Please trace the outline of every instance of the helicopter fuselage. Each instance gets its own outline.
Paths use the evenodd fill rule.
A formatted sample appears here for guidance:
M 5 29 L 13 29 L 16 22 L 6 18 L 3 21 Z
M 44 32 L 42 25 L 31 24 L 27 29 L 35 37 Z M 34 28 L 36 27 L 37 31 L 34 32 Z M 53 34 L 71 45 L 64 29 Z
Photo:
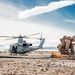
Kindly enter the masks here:
M 31 51 L 32 51 L 42 48 L 43 44 L 45 40 L 46 39 L 41 39 L 40 45 L 38 46 L 32 46 L 32 44 L 31 43 L 27 43 L 24 39 L 23 41 L 23 38 L 19 38 L 17 43 L 16 43 L 12 45 L 10 45 L 10 47 L 9 52 L 12 53 L 20 54 L 23 53 L 21 54 L 27 53 Z

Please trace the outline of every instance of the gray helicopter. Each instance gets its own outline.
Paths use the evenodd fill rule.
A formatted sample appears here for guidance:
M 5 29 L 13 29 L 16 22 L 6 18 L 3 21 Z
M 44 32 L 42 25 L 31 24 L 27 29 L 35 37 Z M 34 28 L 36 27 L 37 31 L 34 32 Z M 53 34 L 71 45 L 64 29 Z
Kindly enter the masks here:
M 37 46 L 32 46 L 32 43 L 27 43 L 26 40 L 22 39 L 25 38 L 30 38 L 28 36 L 36 35 L 40 33 L 38 33 L 34 34 L 25 36 L 18 35 L 20 36 L 0 36 L 1 37 L 6 37 L 11 38 L 7 40 L 13 39 L 17 39 L 18 37 L 18 39 L 17 43 L 15 43 L 12 45 L 10 45 L 9 50 L 9 51 L 11 54 L 11 55 L 15 54 L 14 55 L 20 54 L 21 55 L 28 55 L 25 53 L 29 53 L 28 52 L 40 49 L 42 49 L 45 39 L 46 38 L 42 38 L 42 34 L 41 33 L 41 38 L 35 38 L 40 40 L 40 44 Z

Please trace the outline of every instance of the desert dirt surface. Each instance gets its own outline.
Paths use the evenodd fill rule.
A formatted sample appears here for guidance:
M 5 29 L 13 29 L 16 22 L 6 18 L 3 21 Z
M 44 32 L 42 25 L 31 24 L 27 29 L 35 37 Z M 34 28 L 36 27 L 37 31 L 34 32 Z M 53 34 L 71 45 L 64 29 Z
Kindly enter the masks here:
M 17 58 L 0 58 L 0 75 L 75 75 L 75 60 L 60 60 L 56 58 L 57 59 L 52 58 L 44 59 L 31 59 Z M 34 51 L 28 54 L 41 54 L 39 55 L 44 54 L 42 55 L 46 54 L 50 54 L 52 52 L 40 51 Z M 0 54 L 4 54 L 2 55 L 7 54 L 9 53 L 1 52 Z

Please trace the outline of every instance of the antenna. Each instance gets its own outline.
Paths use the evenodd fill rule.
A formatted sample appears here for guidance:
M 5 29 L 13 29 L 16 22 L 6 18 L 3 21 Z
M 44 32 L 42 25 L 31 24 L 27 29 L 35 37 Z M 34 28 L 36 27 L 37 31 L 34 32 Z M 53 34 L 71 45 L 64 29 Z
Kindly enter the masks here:
M 43 32 L 41 32 L 41 34 L 40 41 L 42 38 Z

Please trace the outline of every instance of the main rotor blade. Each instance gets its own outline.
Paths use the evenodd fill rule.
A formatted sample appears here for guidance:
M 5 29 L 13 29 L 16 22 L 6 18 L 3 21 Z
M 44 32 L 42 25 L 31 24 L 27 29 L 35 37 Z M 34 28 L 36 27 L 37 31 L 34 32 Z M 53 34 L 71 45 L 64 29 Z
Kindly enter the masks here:
M 0 36 L 0 37 L 9 38 L 16 38 L 18 36 Z
M 6 40 L 10 40 L 15 39 L 17 38 L 11 38 L 7 39 L 3 39 Z
M 0 36 L 0 37 L 9 38 L 14 38 L 12 39 L 21 38 L 30 38 L 26 36 L 31 36 L 40 34 L 41 33 L 36 33 L 34 34 L 28 35 L 20 36 L 22 35 L 16 36 Z
M 37 39 L 39 40 L 44 39 L 48 39 L 46 38 L 39 38 L 29 37 L 29 39 Z
M 25 38 L 27 36 L 31 36 L 40 34 L 41 33 L 36 33 L 34 34 L 26 35 Z
M 0 36 L 1 37 L 6 37 L 10 38 L 12 36 Z

